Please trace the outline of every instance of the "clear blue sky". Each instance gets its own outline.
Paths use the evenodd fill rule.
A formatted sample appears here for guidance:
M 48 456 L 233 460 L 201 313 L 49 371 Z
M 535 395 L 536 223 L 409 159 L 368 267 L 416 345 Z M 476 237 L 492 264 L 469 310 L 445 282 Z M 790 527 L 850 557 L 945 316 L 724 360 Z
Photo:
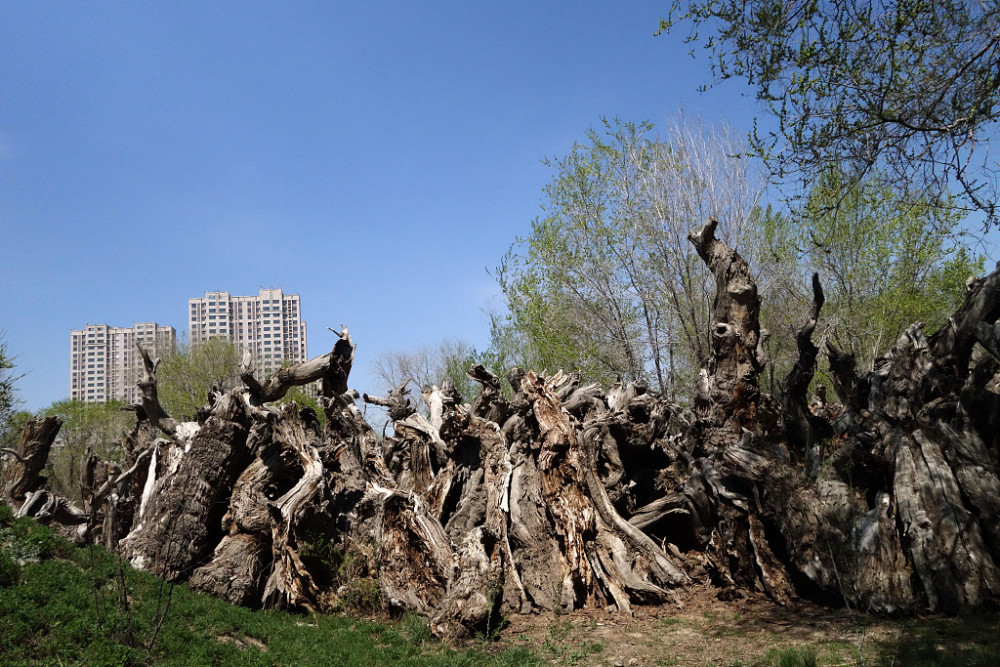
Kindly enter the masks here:
M 311 357 L 327 351 L 335 339 L 325 328 L 348 324 L 359 348 L 352 384 L 363 391 L 378 390 L 368 371 L 380 353 L 461 337 L 482 350 L 489 342 L 485 307 L 497 290 L 489 273 L 518 234 L 527 235 L 551 174 L 540 159 L 565 153 L 602 115 L 656 121 L 680 109 L 747 129 L 755 107 L 735 82 L 701 95 L 696 88 L 709 79 L 706 56 L 691 59 L 679 35 L 653 37 L 668 2 L 28 2 L 0 0 L 0 326 L 25 378 L 18 385 L 24 409 L 36 410 L 69 395 L 69 332 L 91 322 L 122 326 L 148 320 L 186 330 L 187 299 L 213 289 L 255 295 L 260 286 L 277 286 L 301 295 Z

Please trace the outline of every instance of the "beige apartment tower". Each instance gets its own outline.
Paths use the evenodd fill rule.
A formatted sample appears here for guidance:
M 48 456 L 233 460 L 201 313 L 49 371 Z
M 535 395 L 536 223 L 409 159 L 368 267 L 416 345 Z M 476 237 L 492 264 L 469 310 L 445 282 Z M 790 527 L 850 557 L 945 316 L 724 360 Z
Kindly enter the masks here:
M 71 353 L 70 398 L 78 401 L 102 403 L 112 400 L 121 400 L 127 403 L 137 403 L 140 397 L 136 383 L 142 371 L 142 360 L 136 348 L 136 341 L 140 342 L 153 354 L 161 357 L 173 351 L 176 343 L 176 330 L 172 327 L 159 325 L 154 322 L 138 323 L 132 328 L 113 327 L 106 325 L 88 325 L 82 330 L 71 331 Z
M 206 292 L 203 298 L 189 299 L 189 338 L 191 346 L 195 347 L 213 337 L 219 337 L 231 341 L 240 352 L 249 351 L 259 371 L 273 370 L 287 363 L 299 363 L 307 360 L 306 323 L 302 320 L 300 299 L 298 294 L 286 294 L 280 289 L 260 289 L 258 296 L 233 296 L 227 291 Z

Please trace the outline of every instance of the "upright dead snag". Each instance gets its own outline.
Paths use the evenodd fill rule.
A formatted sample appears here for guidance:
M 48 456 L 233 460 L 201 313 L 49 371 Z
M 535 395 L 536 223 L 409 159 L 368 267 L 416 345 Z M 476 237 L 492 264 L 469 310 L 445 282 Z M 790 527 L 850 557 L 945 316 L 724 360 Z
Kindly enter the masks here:
M 711 355 L 702 371 L 696 407 L 699 417 L 707 426 L 705 446 L 724 446 L 738 437 L 743 429 L 756 430 L 759 398 L 759 374 L 762 368 L 763 351 L 760 347 L 760 298 L 748 264 L 737 252 L 715 237 L 718 221 L 713 219 L 701 228 L 690 233 L 688 238 L 715 277 L 716 293 L 713 306 Z

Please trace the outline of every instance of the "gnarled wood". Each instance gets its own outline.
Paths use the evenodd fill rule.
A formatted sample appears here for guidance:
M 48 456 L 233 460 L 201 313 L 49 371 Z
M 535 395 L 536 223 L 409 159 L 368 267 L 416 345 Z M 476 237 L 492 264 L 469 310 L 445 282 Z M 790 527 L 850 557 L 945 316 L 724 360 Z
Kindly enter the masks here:
M 5 468 L 3 480 L 3 496 L 11 499 L 16 507 L 22 503 L 28 494 L 37 490 L 45 481 L 40 475 L 45 465 L 52 445 L 63 423 L 57 416 L 28 420 L 22 433 L 17 451 L 3 450 L 17 459 L 17 464 Z

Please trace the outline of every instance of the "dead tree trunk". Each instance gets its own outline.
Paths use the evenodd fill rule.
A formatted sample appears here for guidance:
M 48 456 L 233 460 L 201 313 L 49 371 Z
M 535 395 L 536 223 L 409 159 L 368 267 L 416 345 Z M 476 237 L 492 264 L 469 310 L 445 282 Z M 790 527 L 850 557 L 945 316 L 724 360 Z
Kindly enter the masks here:
M 46 481 L 41 475 L 52 445 L 62 424 L 60 418 L 52 416 L 39 419 L 33 419 L 28 422 L 23 430 L 17 451 L 4 449 L 3 453 L 16 459 L 17 464 L 8 466 L 4 471 L 2 495 L 12 500 L 17 508 L 24 501 L 27 495 L 39 489 Z

